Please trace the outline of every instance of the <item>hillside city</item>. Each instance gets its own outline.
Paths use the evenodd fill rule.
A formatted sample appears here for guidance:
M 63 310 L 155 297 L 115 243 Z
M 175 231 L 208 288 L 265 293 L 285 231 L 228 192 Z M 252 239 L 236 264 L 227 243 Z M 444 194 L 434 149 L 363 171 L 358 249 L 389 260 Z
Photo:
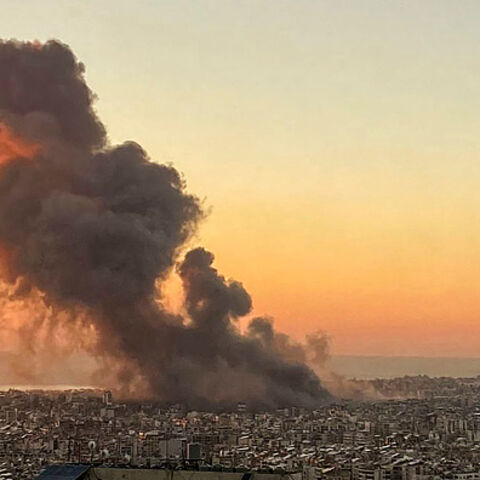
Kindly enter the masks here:
M 88 390 L 48 391 L 27 391 L 11 390 L 0 393 L 0 479 L 31 479 L 46 465 L 58 463 L 89 463 L 118 466 L 145 467 L 302 472 L 305 480 L 480 480 L 480 378 L 433 378 L 418 376 L 371 381 L 382 400 L 368 401 L 339 400 L 311 411 L 296 407 L 284 408 L 271 412 L 250 412 L 245 404 L 240 402 L 234 412 L 211 412 L 189 411 L 177 405 L 168 408 L 149 403 L 117 401 L 110 391 Z

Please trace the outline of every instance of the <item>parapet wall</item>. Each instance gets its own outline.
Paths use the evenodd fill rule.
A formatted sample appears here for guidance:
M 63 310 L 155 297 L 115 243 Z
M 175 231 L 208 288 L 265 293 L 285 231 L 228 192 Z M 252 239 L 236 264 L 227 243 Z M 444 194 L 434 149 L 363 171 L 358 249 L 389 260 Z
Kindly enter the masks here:
M 252 472 L 242 473 L 207 471 L 176 470 L 154 469 L 143 469 L 92 467 L 86 474 L 85 479 L 88 480 L 301 480 L 301 474 L 268 474 Z

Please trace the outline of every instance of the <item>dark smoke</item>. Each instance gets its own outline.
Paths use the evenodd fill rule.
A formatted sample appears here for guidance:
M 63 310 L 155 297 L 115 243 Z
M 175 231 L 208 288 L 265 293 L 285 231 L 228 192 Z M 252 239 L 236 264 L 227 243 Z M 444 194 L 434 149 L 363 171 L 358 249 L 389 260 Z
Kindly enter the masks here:
M 320 332 L 307 335 L 305 342 L 301 344 L 292 340 L 288 335 L 275 331 L 273 327 L 273 322 L 271 318 L 258 317 L 253 319 L 248 326 L 247 335 L 260 340 L 264 348 L 277 354 L 288 361 L 309 365 L 322 380 L 323 384 L 331 394 L 338 398 L 360 400 L 381 400 L 386 398 L 368 381 L 349 379 L 344 376 L 333 371 L 329 364 L 330 356 L 329 348 L 330 344 L 329 337 Z
M 84 149 L 98 148 L 104 146 L 106 141 L 106 130 L 92 109 L 93 94 L 83 80 L 84 66 L 76 60 L 69 48 L 59 42 L 51 41 L 44 45 L 33 43 L 22 43 L 11 41 L 0 43 L 0 108 L 6 112 L 19 115 L 40 114 L 49 117 L 56 129 L 59 136 L 71 145 Z
M 56 41 L 41 44 L 0 41 L 0 129 L 6 129 L 40 147 L 33 157 L 19 155 L 0 165 L 0 245 L 3 251 L 4 281 L 16 286 L 15 294 L 6 303 L 34 297 L 48 308 L 49 329 L 94 330 L 95 339 L 92 351 L 107 372 L 115 372 L 117 385 L 131 394 L 133 390 L 166 402 L 181 402 L 192 407 L 225 407 L 244 400 L 254 407 L 269 408 L 294 404 L 312 408 L 330 397 L 316 375 L 306 364 L 306 359 L 286 336 L 274 332 L 272 323 L 253 320 L 245 336 L 240 333 L 235 321 L 251 311 L 251 298 L 240 283 L 226 279 L 213 268 L 213 255 L 201 248 L 189 251 L 176 269 L 184 285 L 186 318 L 177 317 L 163 309 L 157 283 L 167 277 L 204 215 L 199 200 L 186 192 L 183 179 L 173 167 L 153 163 L 138 144 L 131 141 L 118 146 L 109 145 L 104 128 L 92 107 L 94 96 L 83 79 L 84 69 L 68 47 Z

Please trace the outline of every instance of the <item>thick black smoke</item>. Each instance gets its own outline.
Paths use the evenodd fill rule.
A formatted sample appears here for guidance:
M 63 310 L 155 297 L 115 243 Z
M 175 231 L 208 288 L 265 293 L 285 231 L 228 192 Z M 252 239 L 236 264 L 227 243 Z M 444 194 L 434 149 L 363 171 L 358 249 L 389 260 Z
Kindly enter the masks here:
M 274 407 L 294 404 L 312 407 L 329 398 L 318 378 L 300 357 L 289 356 L 274 346 L 266 334 L 260 332 L 259 321 L 254 321 L 245 336 L 239 333 L 235 320 L 251 311 L 251 299 L 241 284 L 224 278 L 212 267 L 213 255 L 202 249 L 191 250 L 177 269 L 184 285 L 186 318 L 171 315 L 161 305 L 157 284 L 168 275 L 203 215 L 199 200 L 186 192 L 182 178 L 173 167 L 153 163 L 138 144 L 130 142 L 110 147 L 103 126 L 92 107 L 93 95 L 83 79 L 84 69 L 67 46 L 55 41 L 40 43 L 0 42 L 0 127 L 40 147 L 34 155 L 18 155 L 0 164 L 0 245 L 4 254 L 4 280 L 19 286 L 17 296 L 39 295 L 47 305 L 64 314 L 58 316 L 63 325 L 80 315 L 95 331 L 95 354 L 116 372 L 118 382 L 128 389 L 141 385 L 148 395 L 166 402 L 181 402 L 194 407 L 228 406 L 244 400 L 254 407 Z
M 92 108 L 93 94 L 83 80 L 84 66 L 76 60 L 69 48 L 59 42 L 51 41 L 44 45 L 33 43 L 22 43 L 12 41 L 0 43 L 0 109 L 10 113 L 21 115 L 39 114 L 49 116 L 57 129 L 57 134 L 70 144 L 83 149 L 99 148 L 105 145 L 106 139 L 105 128 L 97 117 Z

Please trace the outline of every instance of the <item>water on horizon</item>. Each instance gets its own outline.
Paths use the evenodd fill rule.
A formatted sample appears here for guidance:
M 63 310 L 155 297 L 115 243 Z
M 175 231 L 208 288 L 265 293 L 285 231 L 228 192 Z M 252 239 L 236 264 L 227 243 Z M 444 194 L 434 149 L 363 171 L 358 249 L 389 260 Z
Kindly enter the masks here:
M 333 370 L 350 378 L 364 379 L 381 378 L 391 378 L 404 376 L 427 375 L 431 377 L 475 377 L 480 374 L 480 358 L 438 357 L 397 357 L 375 356 L 333 356 L 330 361 Z

